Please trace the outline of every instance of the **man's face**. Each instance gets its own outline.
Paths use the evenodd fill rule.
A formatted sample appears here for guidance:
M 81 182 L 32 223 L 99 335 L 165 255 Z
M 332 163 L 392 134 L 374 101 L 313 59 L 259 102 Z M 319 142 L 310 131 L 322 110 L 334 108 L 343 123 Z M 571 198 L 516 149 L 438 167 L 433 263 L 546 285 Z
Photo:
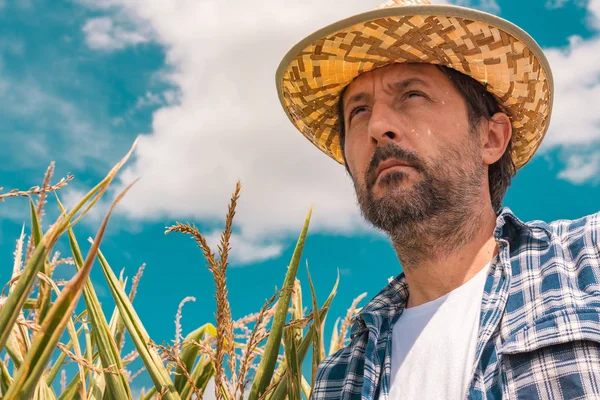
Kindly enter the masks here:
M 344 95 L 345 154 L 349 170 L 353 179 L 360 207 L 367 220 L 388 233 L 398 235 L 409 234 L 423 222 L 442 213 L 452 215 L 457 223 L 465 217 L 481 189 L 484 175 L 478 131 L 470 130 L 466 102 L 444 73 L 432 65 L 410 64 L 394 64 L 363 74 L 350 84 Z

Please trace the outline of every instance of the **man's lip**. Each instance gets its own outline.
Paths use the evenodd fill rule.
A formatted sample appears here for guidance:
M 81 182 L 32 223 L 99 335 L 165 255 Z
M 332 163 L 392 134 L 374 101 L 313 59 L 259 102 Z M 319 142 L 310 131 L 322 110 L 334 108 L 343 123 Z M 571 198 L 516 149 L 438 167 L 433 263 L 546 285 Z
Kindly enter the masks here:
M 385 161 L 381 163 L 377 169 L 376 176 L 379 177 L 379 176 L 383 171 L 392 167 L 399 166 L 404 166 L 411 167 L 410 165 L 405 162 L 395 159 L 391 159 Z

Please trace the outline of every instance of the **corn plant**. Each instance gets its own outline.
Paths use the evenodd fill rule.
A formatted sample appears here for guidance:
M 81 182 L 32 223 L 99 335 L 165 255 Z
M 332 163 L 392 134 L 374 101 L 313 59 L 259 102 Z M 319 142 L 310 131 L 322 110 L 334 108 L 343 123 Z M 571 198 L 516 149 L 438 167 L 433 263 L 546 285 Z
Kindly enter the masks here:
M 233 221 L 242 185 L 236 184 L 226 215 L 224 228 L 216 253 L 209 247 L 205 238 L 193 224 L 176 223 L 166 229 L 166 234 L 177 233 L 189 235 L 201 250 L 208 269 L 214 278 L 216 306 L 215 321 L 202 324 L 184 336 L 180 324 L 183 304 L 195 298 L 183 298 L 176 314 L 176 334 L 173 343 L 155 343 L 149 335 L 132 304 L 145 267 L 140 267 L 127 293 L 127 278 L 115 273 L 100 248 L 103 236 L 114 208 L 134 183 L 117 195 L 101 223 L 87 253 L 83 253 L 73 228 L 100 200 L 135 148 L 135 142 L 130 150 L 93 189 L 88 192 L 71 210 L 66 210 L 57 193 L 73 179 L 72 175 L 51 186 L 54 163 L 48 168 L 41 187 L 34 187 L 27 191 L 14 190 L 0 195 L 0 202 L 11 197 L 28 197 L 31 219 L 27 245 L 24 228 L 17 241 L 11 278 L 0 295 L 0 398 L 6 400 L 22 399 L 57 400 L 84 399 L 133 399 L 131 384 L 144 370 L 152 380 L 153 387 L 140 395 L 140 399 L 202 399 L 210 382 L 214 382 L 214 397 L 221 399 L 273 400 L 310 398 L 317 367 L 325 356 L 323 327 L 331 303 L 337 291 L 339 276 L 328 298 L 319 306 L 309 273 L 312 311 L 302 306 L 302 287 L 296 277 L 309 225 L 312 208 L 308 213 L 280 289 L 267 299 L 259 311 L 234 321 L 228 299 L 227 272 Z M 89 276 L 92 266 L 97 259 L 115 304 L 111 315 L 105 314 Z M 364 294 L 354 301 L 344 319 L 336 321 L 328 353 L 336 352 L 345 345 L 351 317 Z M 43 233 L 41 221 L 45 214 L 46 197 L 50 194 L 55 195 L 60 215 L 47 231 Z M 54 270 L 63 264 L 75 265 L 76 273 L 67 282 L 54 279 Z M 54 249 L 56 243 L 63 238 L 68 242 L 71 254 L 66 258 Z M 311 357 L 311 376 L 307 379 L 302 373 L 302 366 L 307 356 Z M 133 343 L 134 351 L 124 355 L 125 336 Z M 132 373 L 130 366 L 139 357 L 144 368 Z M 75 369 L 68 374 L 69 365 Z

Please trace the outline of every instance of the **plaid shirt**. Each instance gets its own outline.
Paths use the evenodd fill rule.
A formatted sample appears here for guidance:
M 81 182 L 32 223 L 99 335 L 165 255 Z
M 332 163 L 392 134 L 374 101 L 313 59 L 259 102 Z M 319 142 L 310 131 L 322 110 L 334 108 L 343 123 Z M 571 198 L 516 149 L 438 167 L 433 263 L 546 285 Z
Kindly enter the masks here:
M 539 221 L 523 223 L 507 207 L 499 214 L 494 234 L 500 250 L 492 262 L 482 297 L 478 340 L 467 399 L 600 399 L 600 213 L 575 220 L 559 220 L 549 224 Z M 408 298 L 408 287 L 402 273 L 364 307 L 353 319 L 350 344 L 327 358 L 319 365 L 312 399 L 388 399 L 391 365 L 391 339 L 393 323 L 400 317 Z

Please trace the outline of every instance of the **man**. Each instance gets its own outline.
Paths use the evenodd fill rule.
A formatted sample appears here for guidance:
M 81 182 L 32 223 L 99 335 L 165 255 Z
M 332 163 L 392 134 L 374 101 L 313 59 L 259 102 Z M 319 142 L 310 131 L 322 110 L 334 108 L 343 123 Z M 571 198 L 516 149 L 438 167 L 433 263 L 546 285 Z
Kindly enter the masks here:
M 600 215 L 569 221 L 524 223 L 500 204 L 513 175 L 530 160 L 548 129 L 553 97 L 551 71 L 542 51 L 526 33 L 506 21 L 478 11 L 452 6 L 433 6 L 424 1 L 392 0 L 377 9 L 328 26 L 303 40 L 286 55 L 277 72 L 277 86 L 281 102 L 292 123 L 318 148 L 345 166 L 354 183 L 363 217 L 390 236 L 404 271 L 364 307 L 353 320 L 350 344 L 321 363 L 311 397 L 320 399 L 600 399 Z

